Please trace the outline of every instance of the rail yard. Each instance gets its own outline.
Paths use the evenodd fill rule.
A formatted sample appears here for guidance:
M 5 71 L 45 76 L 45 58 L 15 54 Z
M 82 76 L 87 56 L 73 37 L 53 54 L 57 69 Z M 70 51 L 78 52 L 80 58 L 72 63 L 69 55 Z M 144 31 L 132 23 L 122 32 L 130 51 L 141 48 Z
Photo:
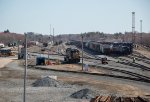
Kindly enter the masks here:
M 150 0 L 0 0 L 0 10 L 1 14 L 0 19 L 0 102 L 150 102 L 150 18 L 150 12 L 149 14 L 150 6 Z
M 82 44 L 78 41 L 71 41 L 69 42 L 65 42 L 61 44 L 53 46 L 54 45 L 48 45 L 46 46 L 41 44 L 28 47 L 28 57 L 27 80 L 26 89 L 27 93 L 27 97 L 26 97 L 28 101 L 39 102 L 43 101 L 46 102 L 81 102 L 96 102 L 96 100 L 102 101 L 110 101 L 121 102 L 122 99 L 126 102 L 149 102 L 150 98 L 150 64 L 149 51 L 147 51 L 147 56 L 139 51 L 139 50 L 132 47 L 132 44 L 128 43 L 93 43 L 87 42 L 83 43 L 83 68 L 82 65 Z M 20 46 L 19 48 L 19 52 L 17 52 L 17 47 L 10 50 L 18 55 L 13 55 L 6 51 L 4 55 L 0 57 L 1 68 L 0 69 L 0 101 L 5 102 L 13 101 L 17 102 L 22 101 L 23 93 L 23 79 L 25 63 L 24 56 L 25 50 Z M 117 56 L 116 53 L 120 53 Z

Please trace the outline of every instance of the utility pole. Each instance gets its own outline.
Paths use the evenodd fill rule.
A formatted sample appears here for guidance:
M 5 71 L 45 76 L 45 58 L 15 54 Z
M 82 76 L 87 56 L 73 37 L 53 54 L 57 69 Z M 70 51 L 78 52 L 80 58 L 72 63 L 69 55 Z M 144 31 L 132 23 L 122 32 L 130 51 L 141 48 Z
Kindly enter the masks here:
M 142 36 L 143 38 L 142 33 L 142 20 L 140 20 L 140 26 L 141 38 L 141 46 L 142 44 Z
M 50 42 L 52 40 L 51 37 L 51 23 L 50 26 Z
M 49 48 L 48 51 L 48 60 L 49 62 L 49 57 L 50 47 L 48 43 Z M 51 33 L 51 23 L 50 25 L 50 35 L 49 39 L 50 41 Z
M 132 43 L 135 43 L 135 12 L 132 12 Z
M 28 58 L 27 53 L 27 34 L 25 32 L 25 63 L 24 76 L 24 96 L 23 94 L 24 98 L 23 96 L 23 102 L 26 102 L 26 85 L 27 71 L 27 56 Z
M 54 27 L 53 29 L 53 44 L 54 42 Z
M 19 39 L 17 44 L 18 46 L 18 59 L 20 59 L 19 53 L 20 55 L 19 48 L 19 43 L 20 45 L 19 41 Z
M 19 47 L 21 40 L 18 40 L 18 59 L 20 59 L 20 48 Z
M 82 40 L 82 72 L 83 70 L 83 34 L 81 34 Z

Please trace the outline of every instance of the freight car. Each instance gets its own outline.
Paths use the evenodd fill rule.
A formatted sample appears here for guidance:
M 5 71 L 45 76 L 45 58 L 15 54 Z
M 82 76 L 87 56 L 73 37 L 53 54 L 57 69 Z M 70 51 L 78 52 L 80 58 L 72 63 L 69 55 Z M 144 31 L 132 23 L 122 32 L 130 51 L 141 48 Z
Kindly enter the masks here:
M 96 42 L 92 41 L 90 42 L 86 42 L 85 47 L 91 50 L 98 52 L 102 54 L 116 54 L 120 55 L 124 54 L 128 54 L 132 53 L 133 48 L 133 44 L 132 43 L 122 42 L 121 43 L 115 42 Z
M 111 54 L 111 42 L 100 42 L 100 52 L 103 54 Z
M 100 50 L 100 45 L 96 42 L 91 42 L 93 43 L 89 43 L 89 49 L 93 49 L 95 51 L 99 52 Z
M 110 49 L 111 43 L 107 42 L 98 42 L 90 41 L 91 42 L 87 42 L 85 45 L 85 47 L 89 49 L 90 50 L 94 50 L 92 51 L 98 52 L 104 54 L 109 54 L 111 50 Z

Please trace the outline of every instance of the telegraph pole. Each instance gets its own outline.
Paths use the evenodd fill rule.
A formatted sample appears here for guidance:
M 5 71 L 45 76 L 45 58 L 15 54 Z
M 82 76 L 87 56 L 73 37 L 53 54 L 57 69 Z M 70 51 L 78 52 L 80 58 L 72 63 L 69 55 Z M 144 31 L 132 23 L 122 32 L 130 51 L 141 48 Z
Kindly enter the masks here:
M 19 44 L 20 44 L 18 39 L 18 59 L 20 59 L 20 55 L 19 57 L 20 54 L 19 49 Z
M 28 58 L 27 53 L 27 34 L 25 32 L 25 63 L 24 76 L 24 93 L 23 102 L 26 102 L 26 85 L 27 71 L 27 56 Z
M 49 47 L 48 52 L 48 60 L 49 62 L 49 57 L 50 47 Z M 50 35 L 49 40 L 51 36 L 51 23 L 50 25 Z M 49 43 L 48 45 L 49 46 Z
M 83 34 L 81 34 L 82 40 L 82 72 L 83 70 Z
M 50 25 L 50 37 L 51 35 L 51 23 Z
M 50 26 L 50 42 L 52 40 L 51 37 L 51 23 Z
M 135 43 L 135 12 L 132 12 L 132 43 Z
M 20 47 L 19 47 L 21 40 L 18 40 L 18 59 L 20 59 Z
M 54 27 L 53 29 L 53 44 L 54 42 Z
M 141 38 L 141 46 L 142 44 L 142 36 L 143 38 L 142 33 L 142 20 L 140 20 L 140 26 Z

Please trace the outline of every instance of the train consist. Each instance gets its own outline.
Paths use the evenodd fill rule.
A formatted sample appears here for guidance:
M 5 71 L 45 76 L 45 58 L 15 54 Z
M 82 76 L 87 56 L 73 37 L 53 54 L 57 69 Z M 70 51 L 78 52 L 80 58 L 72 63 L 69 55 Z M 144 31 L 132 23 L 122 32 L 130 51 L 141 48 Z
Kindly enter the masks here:
M 93 50 L 97 52 L 99 52 L 103 54 L 119 54 L 117 55 L 131 54 L 133 50 L 133 44 L 132 43 L 122 42 L 121 43 L 115 42 L 86 42 L 85 47 L 91 50 Z
M 105 54 L 109 55 L 113 54 L 120 55 L 124 55 L 131 54 L 133 50 L 133 44 L 129 42 L 100 42 L 91 41 L 87 42 L 83 42 L 84 47 L 90 50 L 101 53 L 101 54 Z M 70 44 L 77 45 L 75 46 L 81 47 L 81 41 L 71 41 Z

